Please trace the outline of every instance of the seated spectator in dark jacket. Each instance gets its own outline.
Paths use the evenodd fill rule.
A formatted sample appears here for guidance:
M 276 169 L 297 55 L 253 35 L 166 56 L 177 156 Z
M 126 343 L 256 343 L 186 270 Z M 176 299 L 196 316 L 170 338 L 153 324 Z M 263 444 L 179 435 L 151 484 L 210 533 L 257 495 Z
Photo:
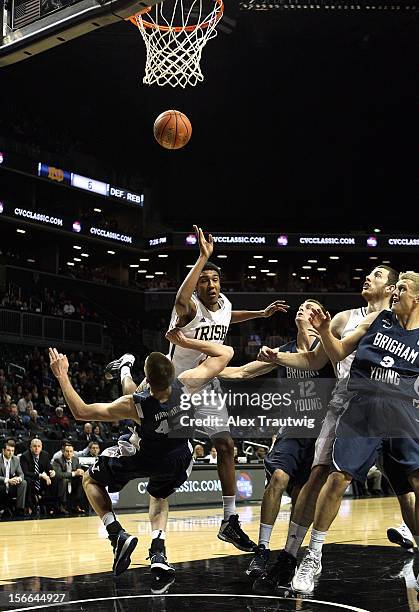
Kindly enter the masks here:
M 8 419 L 6 419 L 6 429 L 10 430 L 13 435 L 17 431 L 25 430 L 25 427 L 21 418 L 18 412 L 17 405 L 13 403 L 10 407 L 10 414 Z
M 56 505 L 56 496 L 55 473 L 50 462 L 50 457 L 47 452 L 42 450 L 42 441 L 37 438 L 33 438 L 30 444 L 30 449 L 22 453 L 20 460 L 21 466 L 27 482 L 27 505 L 31 512 L 34 512 L 38 504 L 45 504 L 49 502 L 54 506 Z
M 27 483 L 24 478 L 24 474 L 21 467 L 19 458 L 14 456 L 15 444 L 11 441 L 6 441 L 3 446 L 2 454 L 0 456 L 0 507 L 13 505 L 13 500 L 16 499 L 16 515 L 23 516 L 24 512 Z
M 70 428 L 70 419 L 68 416 L 64 415 L 64 411 L 63 407 L 59 406 L 55 410 L 55 414 L 49 418 L 49 424 L 57 427 L 63 432 L 67 432 Z
M 79 440 L 90 442 L 91 441 L 98 441 L 94 433 L 93 432 L 92 424 L 88 422 L 86 422 L 83 428 L 83 432 L 79 434 Z
M 79 458 L 74 455 L 74 448 L 72 444 L 68 442 L 63 448 L 61 458 L 58 458 L 53 461 L 53 466 L 56 472 L 56 476 L 58 485 L 59 510 L 65 513 L 72 511 L 80 513 L 85 513 L 81 507 L 82 479 L 84 471 L 80 466 Z
M 27 428 L 32 435 L 38 435 L 43 433 L 45 426 L 45 422 L 42 417 L 38 417 L 38 412 L 35 410 L 31 410 L 29 414 L 30 418 L 28 425 L 27 423 Z

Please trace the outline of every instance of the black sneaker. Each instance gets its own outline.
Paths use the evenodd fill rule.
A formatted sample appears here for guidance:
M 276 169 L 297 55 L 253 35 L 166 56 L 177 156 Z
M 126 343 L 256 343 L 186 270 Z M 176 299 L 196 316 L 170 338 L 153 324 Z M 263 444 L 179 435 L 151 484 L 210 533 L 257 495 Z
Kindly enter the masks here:
M 259 578 L 254 582 L 252 589 L 254 593 L 265 595 L 275 594 L 276 588 L 285 587 L 289 584 L 295 572 L 297 562 L 294 557 L 284 550 L 281 550 L 276 561 L 268 571 L 266 575 Z
M 269 559 L 269 549 L 266 548 L 265 545 L 261 544 L 262 545 L 258 545 L 254 553 L 254 557 L 245 573 L 249 578 L 252 582 L 266 574 L 266 570 Z
M 238 514 L 230 516 L 228 520 L 224 520 L 222 521 L 218 535 L 219 539 L 232 544 L 240 550 L 247 552 L 253 552 L 257 547 L 257 546 L 241 528 Z
M 114 549 L 114 557 L 113 570 L 114 576 L 118 576 L 124 572 L 129 567 L 131 560 L 131 554 L 137 545 L 138 541 L 137 537 L 132 536 L 123 530 L 120 530 L 116 536 L 110 536 L 109 538 Z
M 151 587 L 151 594 L 156 595 L 160 595 L 165 594 L 169 591 L 170 587 L 175 581 L 175 573 L 169 573 L 166 575 L 161 574 L 152 576 Z
M 135 357 L 131 354 L 124 354 L 118 359 L 112 361 L 106 365 L 104 371 L 104 375 L 105 379 L 110 380 L 118 378 L 119 372 L 121 367 L 125 366 L 132 367 L 135 361 Z
M 407 525 L 403 524 L 398 527 L 394 528 L 389 528 L 387 531 L 387 536 L 390 542 L 397 544 L 403 548 L 410 551 L 414 546 L 413 537 Z

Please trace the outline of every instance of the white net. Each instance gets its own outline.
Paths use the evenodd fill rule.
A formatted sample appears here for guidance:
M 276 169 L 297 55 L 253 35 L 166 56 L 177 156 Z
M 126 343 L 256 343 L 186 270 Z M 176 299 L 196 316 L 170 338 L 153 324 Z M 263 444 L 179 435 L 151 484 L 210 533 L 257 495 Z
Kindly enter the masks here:
M 135 20 L 146 46 L 146 64 L 143 82 L 149 84 L 179 86 L 184 88 L 188 85 L 194 86 L 204 79 L 200 66 L 202 51 L 208 40 L 217 35 L 216 25 L 223 15 L 223 0 L 166 0 L 154 6 L 148 12 L 134 16 Z

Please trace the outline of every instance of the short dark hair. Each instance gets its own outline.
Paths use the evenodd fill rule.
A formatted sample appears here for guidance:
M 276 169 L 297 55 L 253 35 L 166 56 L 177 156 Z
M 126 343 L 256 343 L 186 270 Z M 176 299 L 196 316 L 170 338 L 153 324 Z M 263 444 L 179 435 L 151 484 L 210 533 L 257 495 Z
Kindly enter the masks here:
M 68 441 L 62 446 L 63 450 L 68 446 L 73 448 L 74 450 L 74 444 L 72 442 Z
M 63 439 L 61 446 L 62 449 L 69 444 L 71 444 L 70 440 L 66 439 Z
M 309 302 L 317 304 L 320 308 L 322 310 L 323 314 L 326 314 L 326 309 L 318 300 L 310 298 L 305 299 L 305 302 Z
M 4 449 L 9 446 L 9 447 L 14 448 L 15 448 L 15 442 L 12 440 L 5 440 L 2 447 Z
M 159 352 L 153 352 L 146 358 L 145 368 L 145 372 L 147 380 L 149 383 L 151 388 L 157 391 L 162 391 L 168 388 L 172 383 L 175 376 L 175 372 L 173 364 L 166 356 Z
M 100 449 L 100 446 L 98 441 L 97 441 L 90 441 L 88 445 L 88 447 L 90 450 L 93 445 L 98 445 Z
M 392 285 L 396 285 L 397 282 L 399 278 L 399 272 L 397 271 L 393 268 L 387 265 L 381 264 L 376 267 L 384 269 L 388 271 L 388 279 L 386 283 L 386 286 Z
M 202 270 L 202 272 L 209 270 L 215 271 L 220 277 L 221 275 L 221 270 L 217 265 L 210 261 L 207 261 Z

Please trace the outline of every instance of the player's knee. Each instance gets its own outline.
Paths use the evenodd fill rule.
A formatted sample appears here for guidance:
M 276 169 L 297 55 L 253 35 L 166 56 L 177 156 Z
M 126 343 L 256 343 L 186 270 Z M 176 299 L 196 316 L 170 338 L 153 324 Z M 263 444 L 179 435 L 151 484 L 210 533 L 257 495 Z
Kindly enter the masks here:
M 352 476 L 344 472 L 332 472 L 328 477 L 327 482 L 327 486 L 330 492 L 338 495 L 343 494 L 349 484 L 352 480 Z
M 277 493 L 282 494 L 284 490 L 285 490 L 287 486 L 289 481 L 289 477 L 283 470 L 277 469 L 273 474 L 269 482 L 269 487 Z
M 329 472 L 329 466 L 325 465 L 319 465 L 314 467 L 311 471 L 308 481 L 310 488 L 320 489 L 324 484 L 327 480 Z

